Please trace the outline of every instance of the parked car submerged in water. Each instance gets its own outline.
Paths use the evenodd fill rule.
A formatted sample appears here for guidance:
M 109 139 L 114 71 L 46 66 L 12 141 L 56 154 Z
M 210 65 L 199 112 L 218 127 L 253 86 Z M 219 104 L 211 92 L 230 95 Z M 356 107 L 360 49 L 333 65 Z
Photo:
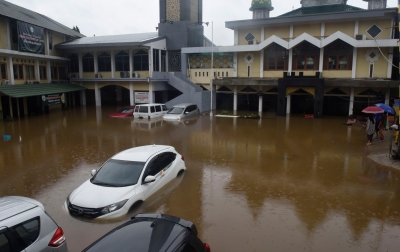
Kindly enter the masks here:
M 66 207 L 71 214 L 92 218 L 113 218 L 125 215 L 134 204 L 145 200 L 163 187 L 183 171 L 186 170 L 184 157 L 177 152 L 174 147 L 162 145 L 149 145 L 129 149 L 121 152 L 115 155 L 104 163 L 99 170 L 92 170 L 92 178 L 85 182 L 71 193 L 67 198 L 66 203 Z
M 68 252 L 65 236 L 63 231 L 45 211 L 43 205 L 39 202 L 29 198 L 16 196 L 0 197 L 0 252 L 14 252 L 18 251 L 31 252 Z
M 163 116 L 163 115 L 167 113 L 168 109 L 165 104 L 152 103 L 150 104 L 142 104 L 136 105 L 135 109 L 133 113 L 133 117 L 136 118 L 150 119 Z
M 163 117 L 164 120 L 181 120 L 197 115 L 201 114 L 200 113 L 198 106 L 196 104 L 188 103 L 184 103 L 173 106 Z
M 121 118 L 132 117 L 134 112 L 135 106 L 127 106 L 120 109 L 116 112 L 111 113 L 107 116 L 111 117 L 116 118 Z
M 133 251 L 148 252 L 211 252 L 210 247 L 207 243 L 203 243 L 198 237 L 197 228 L 192 222 L 173 216 L 162 214 L 138 214 L 127 222 L 115 228 L 87 247 L 83 252 L 129 252 Z

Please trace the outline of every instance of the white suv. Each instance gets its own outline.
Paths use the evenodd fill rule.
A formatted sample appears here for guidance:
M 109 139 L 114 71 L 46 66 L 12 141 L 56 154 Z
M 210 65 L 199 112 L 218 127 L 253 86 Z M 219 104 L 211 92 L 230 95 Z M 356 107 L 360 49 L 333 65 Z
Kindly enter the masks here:
M 68 252 L 67 245 L 65 239 L 64 232 L 44 210 L 43 205 L 39 202 L 30 198 L 14 196 L 0 198 L 0 252 L 18 252 L 22 251 L 27 252 L 55 252 Z
M 135 106 L 135 109 L 133 115 L 134 118 L 144 118 L 149 119 L 163 116 L 165 114 L 168 112 L 168 108 L 163 104 L 151 103 L 153 104 L 140 104 Z

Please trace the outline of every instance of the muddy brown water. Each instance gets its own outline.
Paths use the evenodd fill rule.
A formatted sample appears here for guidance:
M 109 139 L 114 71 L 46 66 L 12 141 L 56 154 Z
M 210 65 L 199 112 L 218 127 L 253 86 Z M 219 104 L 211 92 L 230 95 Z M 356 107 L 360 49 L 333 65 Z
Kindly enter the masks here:
M 167 122 L 160 120 L 113 119 L 106 116 L 116 109 L 87 107 L 65 111 L 53 111 L 49 114 L 0 124 L 0 135 L 8 134 L 13 137 L 8 141 L 0 140 L 0 196 L 17 195 L 31 197 L 42 202 L 47 211 L 64 230 L 70 251 L 80 251 L 108 231 L 140 212 L 156 212 L 174 215 L 194 222 L 198 228 L 201 239 L 211 245 L 212 251 L 396 251 L 400 246 L 400 173 L 374 164 L 367 159 L 368 149 L 365 145 L 366 137 L 363 129 L 344 126 L 345 118 L 306 119 L 300 116 L 278 117 L 272 114 L 263 114 L 263 120 L 223 118 L 214 118 L 204 115 L 182 122 Z M 149 144 L 164 144 L 174 146 L 185 158 L 187 171 L 149 200 L 131 210 L 128 215 L 116 220 L 105 222 L 94 220 L 78 219 L 69 215 L 63 207 L 64 201 L 70 192 L 90 177 L 90 171 L 98 167 L 114 154 L 128 148 Z

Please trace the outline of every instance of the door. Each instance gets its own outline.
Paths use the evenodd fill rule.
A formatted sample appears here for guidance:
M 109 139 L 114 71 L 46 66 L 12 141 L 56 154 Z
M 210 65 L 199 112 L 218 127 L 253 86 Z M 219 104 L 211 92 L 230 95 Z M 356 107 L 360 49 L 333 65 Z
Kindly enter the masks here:
M 159 156 L 159 162 L 161 169 L 161 174 L 163 186 L 176 177 L 178 170 L 177 172 L 175 168 L 174 170 L 174 162 L 176 158 L 176 153 L 170 152 L 164 152 L 166 153 L 161 153 Z
M 156 156 L 152 158 L 152 159 L 148 164 L 142 178 L 142 188 L 144 196 L 147 199 L 149 197 L 157 191 L 163 186 L 162 181 L 163 183 L 163 177 L 161 173 L 162 168 L 161 167 L 159 161 L 159 155 Z M 150 175 L 155 177 L 155 181 L 149 183 L 145 183 L 144 181 L 147 176 L 149 176 Z

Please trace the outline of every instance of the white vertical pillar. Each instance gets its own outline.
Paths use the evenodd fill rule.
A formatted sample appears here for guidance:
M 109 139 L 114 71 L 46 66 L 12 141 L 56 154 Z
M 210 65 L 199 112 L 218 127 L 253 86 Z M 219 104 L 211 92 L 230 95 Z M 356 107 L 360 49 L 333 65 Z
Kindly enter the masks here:
M 46 68 L 47 78 L 47 82 L 50 83 L 52 82 L 51 69 L 51 64 L 50 60 L 47 60 L 46 63 Z
M 149 81 L 148 85 L 149 83 L 149 103 L 153 103 L 153 83 Z
M 153 72 L 153 68 L 152 53 L 152 48 L 150 48 L 148 49 L 149 65 L 149 74 L 150 78 L 152 78 Z
M 115 78 L 114 74 L 115 76 L 115 53 L 113 49 L 111 52 L 111 68 L 112 74 L 111 78 Z
M 13 59 L 10 55 L 7 59 L 8 63 L 7 61 L 8 69 L 8 76 L 10 81 L 13 86 L 14 84 L 14 78 L 13 63 Z
M 392 63 L 393 65 L 393 48 L 389 48 L 389 54 L 387 58 L 388 58 L 387 76 L 388 79 L 391 79 L 393 66 Z M 392 30 L 391 28 L 390 30 Z
M 353 115 L 354 99 L 354 87 L 351 87 L 350 93 L 350 97 L 349 110 L 349 115 Z
M 98 74 L 99 70 L 98 72 L 98 54 L 97 52 L 93 52 L 93 56 L 95 57 L 93 57 L 94 63 L 94 73 L 97 74 Z
M 264 49 L 260 51 L 260 78 L 263 78 L 264 66 Z
M 235 29 L 234 32 L 234 45 L 238 45 L 239 43 L 239 42 L 238 39 L 239 41 L 238 36 L 238 29 Z
M 259 112 L 261 113 L 263 110 L 263 99 L 262 90 L 262 86 L 260 86 L 259 89 L 261 95 L 259 95 Z
M 356 74 L 357 60 L 357 48 L 355 47 L 353 47 L 353 53 L 352 68 L 352 78 L 354 79 L 356 78 Z
M 292 65 L 293 55 L 293 51 L 292 47 L 289 51 L 289 55 L 288 66 L 288 75 L 290 75 L 292 71 Z
M 286 113 L 289 114 L 291 113 L 291 95 L 287 95 L 287 109 Z
M 319 67 L 319 72 L 322 73 L 323 69 L 324 52 L 324 48 L 320 48 L 320 52 Z
M 134 100 L 134 93 L 133 84 L 131 81 L 129 87 L 130 101 L 130 105 L 133 106 L 135 105 Z
M 40 68 L 39 61 L 37 58 L 35 61 L 35 79 L 40 82 Z
M 233 110 L 236 111 L 237 111 L 237 98 L 238 96 L 237 87 L 235 84 L 234 89 L 234 99 Z
M 82 78 L 83 76 L 83 66 L 82 57 L 82 53 L 78 53 L 78 62 L 79 74 L 79 78 Z
M 133 67 L 133 49 L 129 49 L 129 65 L 130 79 L 133 75 L 133 70 L 134 72 Z
M 390 97 L 390 88 L 386 88 L 385 100 L 385 104 L 388 105 L 389 105 Z
M 95 86 L 95 100 L 96 106 L 101 106 L 101 91 L 98 86 L 98 84 L 96 81 Z

